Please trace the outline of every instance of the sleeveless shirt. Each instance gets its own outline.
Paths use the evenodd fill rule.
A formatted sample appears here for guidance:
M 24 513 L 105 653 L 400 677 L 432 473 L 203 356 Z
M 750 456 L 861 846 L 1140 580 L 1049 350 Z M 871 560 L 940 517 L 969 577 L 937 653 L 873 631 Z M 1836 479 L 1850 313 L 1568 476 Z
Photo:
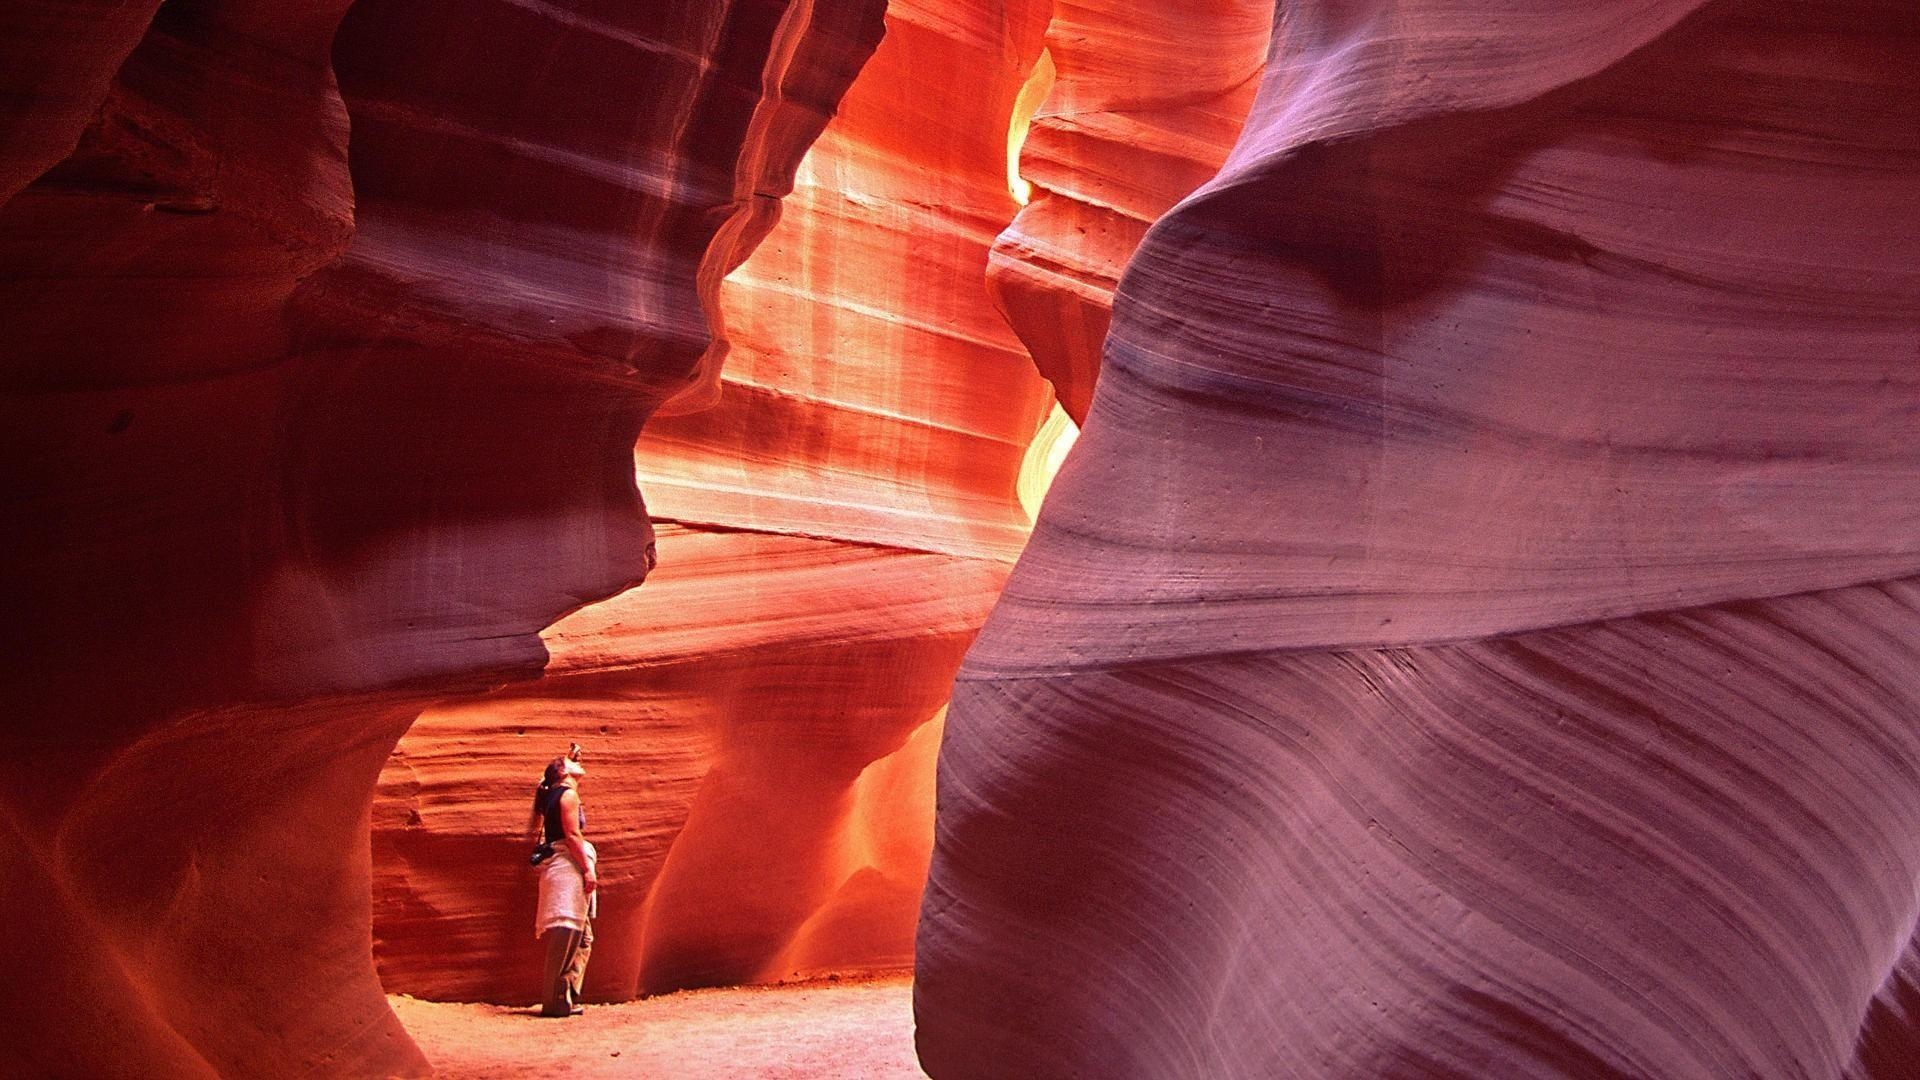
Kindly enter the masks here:
M 542 794 L 545 802 L 544 815 L 544 839 L 548 844 L 560 842 L 565 837 L 561 813 L 562 809 L 562 793 L 569 789 L 562 787 L 550 787 Z M 584 803 L 577 803 L 577 825 L 583 832 L 585 825 Z

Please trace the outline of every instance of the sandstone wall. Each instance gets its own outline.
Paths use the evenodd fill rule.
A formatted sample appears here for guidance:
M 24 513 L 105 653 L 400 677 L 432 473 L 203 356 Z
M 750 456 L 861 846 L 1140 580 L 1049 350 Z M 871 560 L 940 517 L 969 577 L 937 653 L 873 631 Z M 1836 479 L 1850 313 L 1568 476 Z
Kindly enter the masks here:
M 1028 1076 L 1903 1076 L 1912 1070 L 1912 932 L 1920 912 L 1920 664 L 1920 363 L 1919 219 L 1920 20 L 1911 4 L 1747 1 L 1567 4 L 1370 2 L 1283 5 L 1257 102 L 1222 172 L 1157 223 L 1126 270 L 1089 415 L 1002 598 L 962 669 L 942 753 L 936 853 L 920 931 L 916 991 L 922 1061 L 934 1077 L 982 1075 L 1015 1060 Z
M 381 762 L 412 716 L 432 701 L 537 674 L 548 659 L 539 631 L 564 613 L 640 580 L 652 531 L 635 493 L 630 450 L 647 413 L 707 380 L 717 281 L 765 232 L 802 154 L 879 38 L 881 3 L 751 2 L 661 6 L 586 3 L 180 0 L 169 4 L 26 0 L 1 12 L 0 161 L 0 481 L 6 494 L 6 828 L 2 1011 L 13 1020 L 10 1066 L 31 1074 L 148 1076 L 419 1073 L 425 1066 L 387 1008 L 370 958 L 368 808 Z

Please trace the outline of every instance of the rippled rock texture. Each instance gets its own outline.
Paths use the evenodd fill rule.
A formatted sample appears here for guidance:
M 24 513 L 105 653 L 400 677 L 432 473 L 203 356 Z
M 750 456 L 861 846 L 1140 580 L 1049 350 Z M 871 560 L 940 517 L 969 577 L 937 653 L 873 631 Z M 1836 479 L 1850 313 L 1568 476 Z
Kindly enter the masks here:
M 544 634 L 552 657 L 541 680 L 429 711 L 410 729 L 384 774 L 374 816 L 376 958 L 389 989 L 448 1000 L 528 1001 L 537 989 L 540 956 L 529 931 L 534 886 L 518 834 L 538 769 L 572 738 L 587 745 L 589 833 L 602 851 L 605 890 L 587 996 L 610 1001 L 689 986 L 744 983 L 907 966 L 931 842 L 933 763 L 952 677 L 1027 536 L 1028 520 L 1015 495 L 1025 453 L 1051 395 L 985 293 L 988 246 L 1019 210 L 1007 182 L 1007 130 L 1047 24 L 1047 4 L 977 0 L 893 0 L 884 39 L 802 165 L 778 226 L 717 294 L 730 346 L 718 400 L 681 401 L 650 422 L 633 459 L 660 532 L 661 565 L 644 587 L 579 611 Z
M 561 615 L 644 577 L 652 529 L 635 495 L 631 450 L 643 419 L 667 399 L 698 400 L 716 378 L 718 281 L 768 230 L 800 158 L 881 36 L 881 2 L 662 5 L 461 0 L 126 2 L 21 0 L 0 16 L 0 372 L 7 624 L 4 963 L 9 1067 L 27 1074 L 142 1076 L 417 1074 L 425 1065 L 387 1008 L 370 956 L 368 810 L 378 770 L 411 718 L 430 702 L 537 674 L 549 657 L 539 632 Z
M 1009 1060 L 1031 1076 L 1911 1076 L 1914 1063 L 1913 939 L 1920 894 L 1920 458 L 1920 83 L 1920 16 L 1910 3 L 1665 2 L 1467 5 L 1365 0 L 1283 5 L 1257 101 L 1222 172 L 1155 224 L 1126 270 L 1087 423 L 1001 601 L 961 671 L 942 752 L 936 850 L 919 939 L 916 995 L 922 1060 L 934 1077 L 992 1075 Z

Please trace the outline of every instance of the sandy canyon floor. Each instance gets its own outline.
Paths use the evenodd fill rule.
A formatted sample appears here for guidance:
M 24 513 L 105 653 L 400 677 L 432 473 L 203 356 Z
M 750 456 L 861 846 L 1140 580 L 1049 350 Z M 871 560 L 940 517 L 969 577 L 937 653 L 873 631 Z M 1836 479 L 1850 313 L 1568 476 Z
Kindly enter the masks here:
M 542 1019 L 530 1008 L 426 1002 L 403 996 L 391 997 L 392 1006 L 441 1077 L 451 1080 L 503 1080 L 526 1077 L 668 1077 L 684 1080 L 749 1077 L 776 1080 L 888 1080 L 923 1077 L 914 1056 L 910 977 L 902 976 L 866 982 L 698 991 L 615 1005 L 589 1006 L 583 1014 L 566 1021 Z

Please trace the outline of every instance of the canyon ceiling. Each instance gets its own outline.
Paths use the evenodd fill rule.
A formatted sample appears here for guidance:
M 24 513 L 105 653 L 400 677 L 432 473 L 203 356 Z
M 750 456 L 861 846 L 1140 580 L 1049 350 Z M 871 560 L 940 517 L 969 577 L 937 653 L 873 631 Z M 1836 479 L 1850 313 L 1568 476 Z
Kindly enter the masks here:
M 571 738 L 588 745 L 587 804 L 607 886 L 588 994 L 599 999 L 913 965 L 920 1060 L 933 1077 L 1915 1076 L 1920 1070 L 1920 103 L 1920 8 L 1905 0 L 851 0 L 19 0 L 0 11 L 0 473 L 6 500 L 5 989 L 13 1063 L 49 1075 L 425 1075 L 384 994 L 531 1001 L 538 968 L 521 826 L 537 769 Z

